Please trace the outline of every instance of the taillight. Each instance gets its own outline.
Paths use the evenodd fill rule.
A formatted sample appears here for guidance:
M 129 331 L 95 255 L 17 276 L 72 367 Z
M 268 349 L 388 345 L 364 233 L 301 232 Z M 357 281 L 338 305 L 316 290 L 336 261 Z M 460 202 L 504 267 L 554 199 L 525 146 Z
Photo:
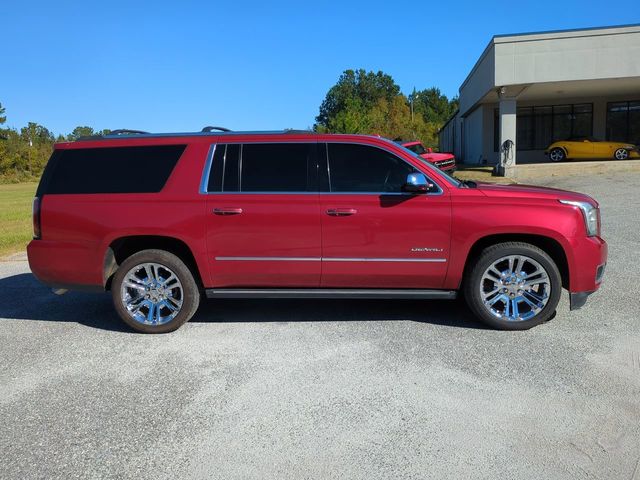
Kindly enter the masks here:
M 33 239 L 40 239 L 41 237 L 40 212 L 41 214 L 41 201 L 39 197 L 35 197 L 33 201 L 32 213 L 33 229 Z

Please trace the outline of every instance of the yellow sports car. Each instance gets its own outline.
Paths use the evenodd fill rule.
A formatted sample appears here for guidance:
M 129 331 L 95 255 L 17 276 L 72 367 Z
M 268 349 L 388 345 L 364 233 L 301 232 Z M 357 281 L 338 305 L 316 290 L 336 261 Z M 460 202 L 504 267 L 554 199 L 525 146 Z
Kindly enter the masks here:
M 559 162 L 568 159 L 611 159 L 624 160 L 632 158 L 640 158 L 638 147 L 629 143 L 621 142 L 617 142 L 599 141 L 590 137 L 580 137 L 578 138 L 572 138 L 568 140 L 555 142 L 548 147 L 544 153 L 549 156 L 549 159 L 554 162 Z

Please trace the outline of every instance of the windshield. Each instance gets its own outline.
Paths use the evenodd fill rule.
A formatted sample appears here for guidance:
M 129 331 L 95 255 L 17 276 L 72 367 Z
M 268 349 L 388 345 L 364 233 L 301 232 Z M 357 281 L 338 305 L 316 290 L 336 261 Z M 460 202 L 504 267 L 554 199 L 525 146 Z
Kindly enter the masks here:
M 412 156 L 417 159 L 430 170 L 437 172 L 440 176 L 444 177 L 447 181 L 457 187 L 459 187 L 463 184 L 460 181 L 446 172 L 439 169 L 415 152 L 409 148 L 402 146 L 401 147 Z
M 419 143 L 415 144 L 414 144 L 406 146 L 405 148 L 416 154 L 421 155 L 427 153 L 427 152 L 423 145 Z

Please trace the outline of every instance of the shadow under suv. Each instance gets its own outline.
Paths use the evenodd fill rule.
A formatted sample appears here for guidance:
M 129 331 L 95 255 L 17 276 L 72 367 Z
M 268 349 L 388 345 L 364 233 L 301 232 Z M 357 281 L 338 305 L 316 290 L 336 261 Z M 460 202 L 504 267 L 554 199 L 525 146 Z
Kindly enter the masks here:
M 531 186 L 507 186 L 458 181 L 399 144 L 378 137 L 297 132 L 227 132 L 209 128 L 200 133 L 155 134 L 127 131 L 57 145 L 41 179 L 34 201 L 34 238 L 27 247 L 30 266 L 37 278 L 54 289 L 111 290 L 115 310 L 130 327 L 142 332 L 156 333 L 173 331 L 194 316 L 203 295 L 212 298 L 375 298 L 452 299 L 462 291 L 469 306 L 481 321 L 501 329 L 527 329 L 552 318 L 564 287 L 570 291 L 571 309 L 579 308 L 601 284 L 608 248 L 601 236 L 598 202 L 583 194 Z

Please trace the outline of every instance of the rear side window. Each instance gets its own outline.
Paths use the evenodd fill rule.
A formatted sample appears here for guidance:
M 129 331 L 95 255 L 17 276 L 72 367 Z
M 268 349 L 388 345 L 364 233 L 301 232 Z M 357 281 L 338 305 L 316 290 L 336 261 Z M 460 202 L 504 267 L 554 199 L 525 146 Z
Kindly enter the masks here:
M 164 186 L 187 145 L 165 145 L 157 146 L 94 148 L 57 150 L 50 160 L 38 190 L 38 194 L 80 194 L 103 193 L 150 193 L 159 192 Z
M 303 192 L 315 190 L 315 160 L 313 156 L 315 143 L 266 143 L 264 144 L 221 144 L 216 146 L 210 173 L 208 187 L 208 192 L 265 192 L 284 193 Z

